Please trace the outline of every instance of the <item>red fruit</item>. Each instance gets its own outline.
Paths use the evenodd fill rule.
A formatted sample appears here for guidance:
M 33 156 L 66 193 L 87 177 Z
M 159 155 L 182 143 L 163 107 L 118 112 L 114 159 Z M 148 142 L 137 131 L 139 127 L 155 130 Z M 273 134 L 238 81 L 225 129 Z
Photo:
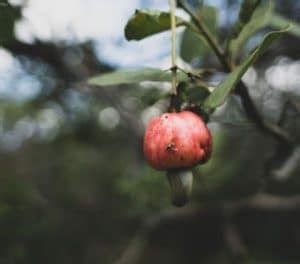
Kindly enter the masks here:
M 201 117 L 190 111 L 182 111 L 184 112 L 165 113 L 158 117 L 153 118 L 148 125 L 145 132 L 144 141 L 144 154 L 151 166 L 159 170 L 167 170 L 179 168 L 189 168 L 201 163 L 203 163 L 209 159 L 212 151 L 212 138 L 210 132 Z

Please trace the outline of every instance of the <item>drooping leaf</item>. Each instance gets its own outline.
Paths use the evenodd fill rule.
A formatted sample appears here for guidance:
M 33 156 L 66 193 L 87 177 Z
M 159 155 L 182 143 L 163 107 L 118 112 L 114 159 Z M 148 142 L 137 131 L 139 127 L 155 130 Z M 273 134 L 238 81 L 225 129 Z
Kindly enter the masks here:
M 278 31 L 274 31 L 267 34 L 260 45 L 246 58 L 244 62 L 235 69 L 229 74 L 225 78 L 213 91 L 204 103 L 204 107 L 208 109 L 208 110 L 212 110 L 217 107 L 223 104 L 226 98 L 229 94 L 234 88 L 236 84 L 240 81 L 242 77 L 247 70 L 255 61 L 259 56 L 261 56 L 274 40 L 278 39 L 282 34 L 287 32 L 288 28 Z
M 191 28 L 186 28 L 183 34 L 180 49 L 180 55 L 185 61 L 190 62 L 193 58 L 202 56 L 209 52 L 210 48 L 205 39 L 200 35 L 190 29 Z M 198 14 L 206 25 L 210 31 L 215 36 L 217 35 L 218 15 L 218 11 L 216 8 L 209 6 L 204 6 L 198 10 Z
M 244 45 L 250 37 L 260 29 L 267 25 L 270 19 L 272 13 L 273 7 L 273 2 L 270 0 L 268 0 L 266 4 L 265 4 L 261 7 L 256 9 L 256 10 L 251 17 L 251 18 L 243 27 L 239 33 L 236 37 L 231 39 L 228 43 L 228 50 L 234 60 L 237 56 L 238 56 L 239 52 L 243 49 Z
M 158 82 L 171 81 L 171 71 L 164 70 L 153 68 L 141 68 L 137 69 L 125 70 L 120 70 L 90 78 L 87 82 L 91 85 L 106 86 L 123 84 L 138 83 L 145 81 L 156 81 Z M 179 81 L 184 81 L 189 80 L 185 73 L 178 72 L 177 77 Z
M 284 17 L 279 14 L 275 12 L 274 11 L 270 17 L 269 25 L 273 27 L 278 29 L 279 28 L 287 27 L 289 24 L 291 27 L 291 29 L 289 31 L 289 33 L 294 35 L 298 37 L 300 37 L 300 24 L 294 21 Z
M 261 0 L 243 0 L 241 4 L 240 12 L 239 13 L 239 17 L 233 29 L 233 38 L 236 38 L 243 28 L 250 20 L 254 12 L 261 2 Z
M 125 36 L 127 40 L 140 40 L 150 36 L 170 29 L 170 13 L 152 10 L 136 10 L 134 15 L 130 18 L 125 27 Z M 176 22 L 177 26 L 183 26 L 186 22 L 181 18 L 176 16 Z

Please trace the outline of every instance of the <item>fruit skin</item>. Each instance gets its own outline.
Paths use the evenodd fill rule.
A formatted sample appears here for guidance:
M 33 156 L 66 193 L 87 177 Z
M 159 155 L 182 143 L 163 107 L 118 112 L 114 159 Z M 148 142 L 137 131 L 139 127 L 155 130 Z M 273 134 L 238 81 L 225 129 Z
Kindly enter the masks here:
M 146 129 L 144 139 L 144 145 L 143 147 L 145 156 L 151 166 L 158 170 L 166 170 L 180 168 L 190 168 L 200 163 L 204 163 L 210 158 L 212 150 L 212 135 L 201 117 L 190 111 L 179 112 L 165 113 L 160 116 L 153 118 L 149 123 Z

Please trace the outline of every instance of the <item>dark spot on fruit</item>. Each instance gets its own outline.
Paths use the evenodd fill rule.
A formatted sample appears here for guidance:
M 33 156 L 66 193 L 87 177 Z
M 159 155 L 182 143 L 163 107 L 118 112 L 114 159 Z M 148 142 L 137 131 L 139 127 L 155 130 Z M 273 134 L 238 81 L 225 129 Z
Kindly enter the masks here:
M 174 143 L 169 143 L 166 147 L 166 151 L 170 153 L 176 152 L 177 150 L 177 149 Z
M 184 159 L 184 157 L 182 156 L 180 156 L 180 160 L 183 161 Z
M 169 116 L 165 115 L 165 119 L 168 119 L 168 117 Z

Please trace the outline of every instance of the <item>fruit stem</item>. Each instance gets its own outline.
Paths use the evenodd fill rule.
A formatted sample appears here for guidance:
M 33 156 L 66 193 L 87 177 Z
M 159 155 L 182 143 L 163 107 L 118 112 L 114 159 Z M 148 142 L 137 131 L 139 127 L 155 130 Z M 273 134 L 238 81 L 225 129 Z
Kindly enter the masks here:
M 173 95 L 177 95 L 177 74 L 176 55 L 176 14 L 175 16 L 176 10 L 176 0 L 169 0 L 170 10 L 171 30 L 172 34 L 171 41 L 171 51 L 172 65 L 171 69 L 172 73 L 172 93 Z
M 188 202 L 189 198 L 192 188 L 193 178 L 193 174 L 191 169 L 177 169 L 175 170 L 171 170 L 167 171 L 167 179 L 168 179 L 171 191 L 171 197 L 173 205 L 180 207 L 185 205 Z

